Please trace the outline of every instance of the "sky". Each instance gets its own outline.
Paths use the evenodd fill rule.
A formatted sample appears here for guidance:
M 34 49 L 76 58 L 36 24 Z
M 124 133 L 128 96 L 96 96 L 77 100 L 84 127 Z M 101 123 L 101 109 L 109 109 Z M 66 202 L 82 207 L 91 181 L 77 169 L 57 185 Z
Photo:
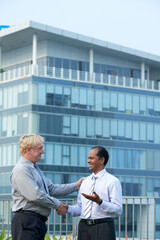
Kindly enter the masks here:
M 0 0 L 0 25 L 11 25 L 9 26 L 20 24 L 30 20 L 70 31 L 109 42 L 154 54 L 160 56 L 160 0 L 29 0 L 25 1 L 19 0 Z

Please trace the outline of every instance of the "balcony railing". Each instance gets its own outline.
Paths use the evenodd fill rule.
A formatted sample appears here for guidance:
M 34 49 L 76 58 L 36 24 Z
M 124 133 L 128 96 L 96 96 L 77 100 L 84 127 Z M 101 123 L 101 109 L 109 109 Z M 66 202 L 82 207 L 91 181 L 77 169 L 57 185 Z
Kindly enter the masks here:
M 11 81 L 32 76 L 38 76 L 43 77 L 60 79 L 76 81 L 96 83 L 100 83 L 105 85 L 132 88 L 155 91 L 160 91 L 160 81 L 149 80 L 145 80 L 143 81 L 140 79 L 114 75 L 110 75 L 101 73 L 94 73 L 90 76 L 89 72 L 82 71 L 69 69 L 50 67 L 45 66 L 41 67 L 37 65 L 30 65 L 20 68 L 6 71 L 2 73 L 0 73 L 0 83 L 3 83 L 7 81 Z
M 144 239 L 148 240 L 155 239 L 160 239 L 160 197 L 155 198 L 147 197 L 123 197 L 123 214 L 119 217 L 115 218 L 115 224 L 116 234 L 117 240 L 128 238 L 131 239 Z M 47 222 L 48 230 L 48 235 L 63 236 L 69 235 L 72 233 L 75 238 L 77 236 L 77 232 L 79 217 L 72 217 L 67 214 L 62 216 L 58 216 L 55 210 L 52 210 L 49 218 Z M 11 232 L 12 204 L 12 200 L 10 198 L 6 198 L 0 195 L 0 203 L 0 233 L 3 229 L 7 229 L 7 235 L 10 236 Z M 76 199 L 60 199 L 61 201 L 70 205 L 74 205 L 76 203 Z

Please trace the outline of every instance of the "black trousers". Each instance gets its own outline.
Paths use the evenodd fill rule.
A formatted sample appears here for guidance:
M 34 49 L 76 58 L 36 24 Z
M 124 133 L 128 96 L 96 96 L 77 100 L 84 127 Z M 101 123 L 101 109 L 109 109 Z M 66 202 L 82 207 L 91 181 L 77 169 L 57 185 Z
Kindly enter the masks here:
M 19 212 L 15 212 L 12 219 L 11 231 L 12 235 L 12 240 L 44 240 L 47 229 L 45 222 L 41 219 L 35 215 L 31 213 Z
M 114 225 L 114 221 L 110 222 L 100 223 L 93 225 L 88 225 L 80 220 L 79 224 L 78 233 L 78 240 L 116 240 L 115 233 Z

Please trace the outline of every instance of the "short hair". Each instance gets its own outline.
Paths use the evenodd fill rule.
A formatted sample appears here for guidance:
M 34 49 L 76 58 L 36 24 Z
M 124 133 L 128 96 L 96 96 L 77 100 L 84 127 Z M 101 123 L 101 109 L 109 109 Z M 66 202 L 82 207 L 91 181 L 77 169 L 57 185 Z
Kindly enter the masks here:
M 98 149 L 98 151 L 96 155 L 100 157 L 100 158 L 104 157 L 104 159 L 105 157 L 104 166 L 108 163 L 109 158 L 109 154 L 107 150 L 105 150 L 107 149 L 102 146 L 96 146 L 91 148 L 92 149 Z
M 39 143 L 40 143 L 44 142 L 44 138 L 39 135 L 33 134 L 25 134 L 27 135 L 23 135 L 20 139 L 19 142 L 19 146 L 20 152 L 22 155 L 26 153 L 26 149 L 28 146 L 32 148 L 33 148 Z

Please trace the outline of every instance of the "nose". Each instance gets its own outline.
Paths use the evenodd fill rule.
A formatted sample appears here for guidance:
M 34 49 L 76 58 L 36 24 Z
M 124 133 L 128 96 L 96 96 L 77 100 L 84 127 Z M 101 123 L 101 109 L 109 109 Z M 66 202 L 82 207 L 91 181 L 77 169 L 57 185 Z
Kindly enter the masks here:
M 42 150 L 42 154 L 44 154 L 45 153 L 43 148 Z

